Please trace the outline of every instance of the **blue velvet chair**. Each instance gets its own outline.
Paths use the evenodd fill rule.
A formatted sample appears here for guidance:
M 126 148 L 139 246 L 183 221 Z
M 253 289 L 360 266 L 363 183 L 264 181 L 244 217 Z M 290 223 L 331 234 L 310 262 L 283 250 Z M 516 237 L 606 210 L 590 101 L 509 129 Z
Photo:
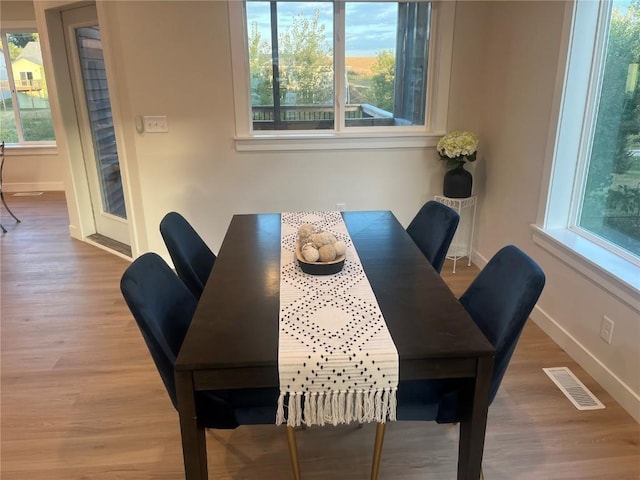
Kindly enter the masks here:
M 545 282 L 545 275 L 537 264 L 527 255 L 516 247 L 511 245 L 503 248 L 497 252 L 471 284 L 459 300 L 486 337 L 492 344 L 496 351 L 490 394 L 490 403 L 494 399 L 525 324 L 543 289 Z M 408 421 L 435 421 L 439 423 L 456 423 L 462 420 L 462 403 L 459 398 L 463 391 L 464 380 L 422 380 L 420 381 L 400 381 L 397 393 L 397 419 Z M 372 470 L 377 473 L 384 435 L 384 424 L 379 424 L 376 435 L 376 448 Z
M 406 230 L 409 235 L 427 258 L 435 270 L 440 273 L 444 264 L 447 252 L 454 236 L 459 222 L 459 215 L 454 209 L 436 201 L 432 200 L 425 203 L 418 212 L 409 225 Z
M 182 215 L 176 212 L 170 212 L 164 216 L 160 224 L 160 231 L 174 265 L 176 272 L 196 298 L 199 299 L 213 267 L 216 257 L 199 235 Z
M 121 290 L 125 300 L 136 321 L 173 405 L 177 408 L 177 398 L 174 371 L 176 359 L 197 305 L 197 300 L 161 257 L 154 253 L 146 253 L 134 261 L 126 270 L 121 279 Z M 271 424 L 275 426 L 277 404 L 279 389 L 276 387 L 196 392 L 196 406 L 198 421 L 204 428 L 233 429 L 241 425 Z M 287 435 L 295 473 L 298 464 L 293 431 L 288 430 Z

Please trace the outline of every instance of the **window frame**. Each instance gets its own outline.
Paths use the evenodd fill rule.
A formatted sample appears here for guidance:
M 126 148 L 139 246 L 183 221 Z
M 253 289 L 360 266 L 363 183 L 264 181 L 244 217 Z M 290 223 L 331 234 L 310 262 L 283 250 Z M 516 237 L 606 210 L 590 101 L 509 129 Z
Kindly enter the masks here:
M 432 1 L 431 35 L 430 39 L 426 97 L 427 103 L 424 126 L 390 126 L 345 127 L 343 112 L 344 81 L 341 76 L 345 69 L 344 48 L 334 47 L 335 108 L 335 124 L 333 130 L 252 130 L 246 17 L 245 1 L 235 1 L 228 4 L 232 61 L 232 68 L 235 115 L 235 146 L 238 151 L 293 150 L 299 151 L 322 150 L 435 147 L 439 139 L 446 131 L 447 112 L 453 42 L 453 28 L 455 13 L 455 2 Z M 334 0 L 334 45 L 339 45 L 345 26 L 345 1 Z
M 20 115 L 19 108 L 17 108 L 16 83 L 12 66 L 8 44 L 6 37 L 7 34 L 21 33 L 32 34 L 40 34 L 34 25 L 27 25 L 23 26 L 15 25 L 7 25 L 0 29 L 0 42 L 2 47 L 4 59 L 7 66 L 7 73 L 12 100 L 12 108 L 18 136 L 18 142 L 6 143 L 7 150 L 17 148 L 25 149 L 30 148 L 35 148 L 34 152 L 38 152 L 48 154 L 51 152 L 49 148 L 58 146 L 54 135 L 54 140 L 25 140 L 22 123 L 22 119 Z M 44 78 L 48 78 L 47 71 Z M 51 119 L 53 126 L 53 113 Z M 7 22 L 7 24 L 11 24 L 15 22 Z
M 582 129 L 580 138 L 576 172 L 574 183 L 574 194 L 571 201 L 568 229 L 599 246 L 631 262 L 636 265 L 640 266 L 640 257 L 636 256 L 612 242 L 593 233 L 579 224 L 586 195 L 586 184 L 588 175 L 597 119 L 599 102 L 602 90 L 606 57 L 606 47 L 609 37 L 613 2 L 608 1 L 599 3 L 595 24 L 592 28 L 595 28 L 591 61 L 591 69 L 588 79 L 587 97 L 582 122 Z
M 532 228 L 534 242 L 598 284 L 633 308 L 640 311 L 640 305 L 637 299 L 640 292 L 639 260 L 634 255 L 595 235 L 578 225 L 581 210 L 602 81 L 612 2 L 574 2 L 566 4 L 562 43 L 558 63 L 553 116 L 556 120 L 550 124 L 543 181 L 542 187 L 536 223 Z

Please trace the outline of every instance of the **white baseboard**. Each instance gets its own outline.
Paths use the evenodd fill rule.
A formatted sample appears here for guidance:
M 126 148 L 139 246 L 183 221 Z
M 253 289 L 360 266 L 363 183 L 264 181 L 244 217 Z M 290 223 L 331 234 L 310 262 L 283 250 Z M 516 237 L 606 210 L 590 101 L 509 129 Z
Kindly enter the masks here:
M 531 315 L 531 319 L 557 344 L 570 356 L 632 416 L 640 424 L 640 397 L 632 391 L 629 387 L 567 331 L 540 308 L 536 306 Z
M 2 188 L 3 191 L 8 193 L 11 192 L 22 192 L 45 191 L 63 191 L 65 190 L 63 182 L 35 182 L 33 183 L 3 183 Z
M 69 232 L 71 237 L 75 239 L 80 240 L 82 241 L 83 239 L 80 233 L 80 230 L 74 225 L 69 225 Z

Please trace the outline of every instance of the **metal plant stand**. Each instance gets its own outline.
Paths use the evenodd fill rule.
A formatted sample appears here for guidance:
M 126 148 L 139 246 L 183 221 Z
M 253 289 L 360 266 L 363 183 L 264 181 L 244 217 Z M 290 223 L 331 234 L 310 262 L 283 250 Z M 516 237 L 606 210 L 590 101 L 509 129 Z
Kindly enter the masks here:
M 473 237 L 475 224 L 477 197 L 473 196 L 465 198 L 452 198 L 436 195 L 433 199 L 456 210 L 460 216 L 460 223 L 447 254 L 447 258 L 453 260 L 453 273 L 456 273 L 456 268 L 457 260 L 463 257 L 468 257 L 467 267 L 471 265 L 471 253 L 473 245 Z M 467 209 L 471 209 L 471 224 L 469 229 Z
M 3 170 L 5 158 L 4 153 L 5 147 L 5 143 L 3 140 L 0 146 L 0 155 L 1 159 L 0 164 L 0 199 L 4 207 L 9 213 L 16 221 L 18 223 L 20 223 L 20 219 L 13 213 L 6 203 L 2 187 L 3 181 Z M 0 228 L 4 234 L 8 231 L 4 227 L 0 222 Z

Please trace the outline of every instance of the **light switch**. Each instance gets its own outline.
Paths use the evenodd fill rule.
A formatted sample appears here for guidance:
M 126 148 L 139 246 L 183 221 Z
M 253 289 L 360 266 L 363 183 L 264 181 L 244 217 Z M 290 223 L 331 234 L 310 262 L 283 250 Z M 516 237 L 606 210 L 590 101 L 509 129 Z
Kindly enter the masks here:
M 143 116 L 144 124 L 144 131 L 147 133 L 163 133 L 168 132 L 168 123 L 167 116 Z

